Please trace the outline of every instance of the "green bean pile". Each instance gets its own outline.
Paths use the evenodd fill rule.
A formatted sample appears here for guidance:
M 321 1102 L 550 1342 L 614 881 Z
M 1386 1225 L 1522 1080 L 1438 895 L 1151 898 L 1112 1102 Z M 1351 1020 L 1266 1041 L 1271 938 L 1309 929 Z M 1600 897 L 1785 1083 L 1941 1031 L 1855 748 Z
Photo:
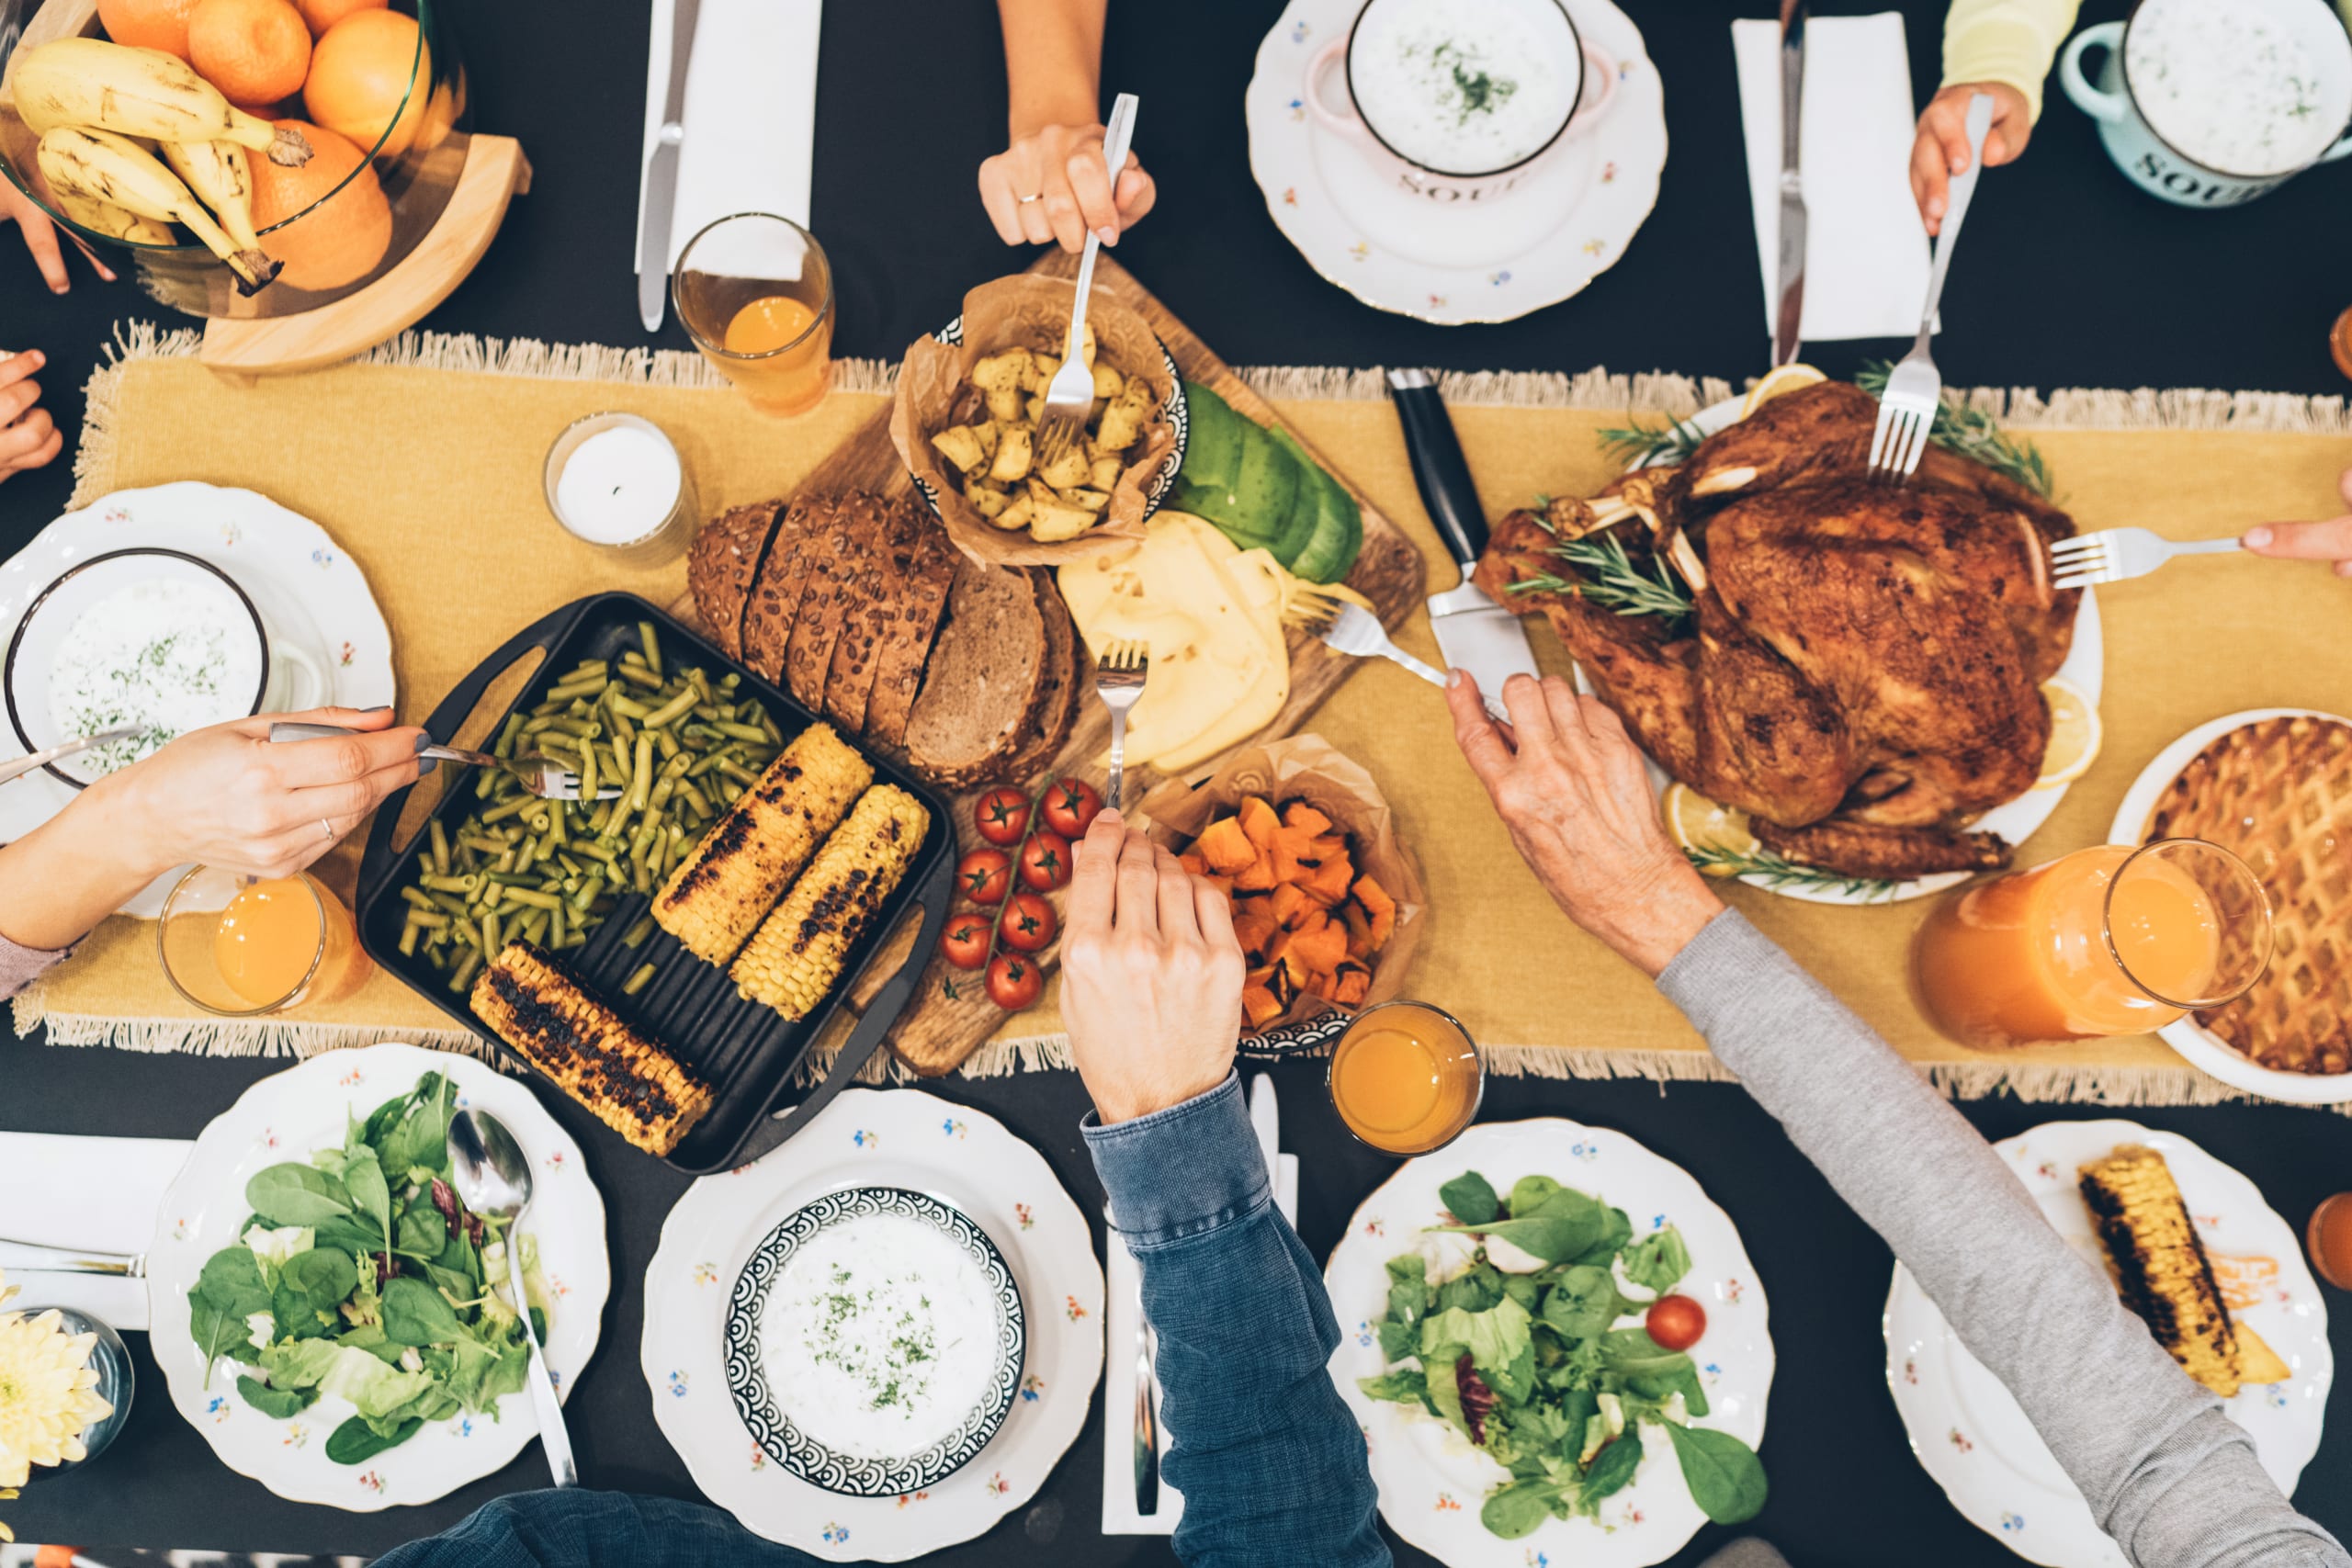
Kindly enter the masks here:
M 414 885 L 400 890 L 409 907 L 398 946 L 404 956 L 422 955 L 448 976 L 447 989 L 463 994 L 484 962 L 510 940 L 526 940 L 552 953 L 582 946 L 629 892 L 650 894 L 742 791 L 753 784 L 784 744 L 777 724 L 755 697 L 736 698 L 741 677 L 729 672 L 715 682 L 698 666 L 666 670 L 655 628 L 647 621 L 639 626 L 641 648 L 624 650 L 618 663 L 587 660 L 560 677 L 540 704 L 509 716 L 491 750 L 498 757 L 545 756 L 579 774 L 580 801 L 540 800 L 507 770 L 481 769 L 472 787 L 482 805 L 449 833 L 435 813 Z M 647 914 L 622 939 L 634 951 L 654 929 Z M 649 963 L 634 971 L 623 991 L 633 996 L 652 978 Z M 596 790 L 615 784 L 623 794 L 599 802 Z

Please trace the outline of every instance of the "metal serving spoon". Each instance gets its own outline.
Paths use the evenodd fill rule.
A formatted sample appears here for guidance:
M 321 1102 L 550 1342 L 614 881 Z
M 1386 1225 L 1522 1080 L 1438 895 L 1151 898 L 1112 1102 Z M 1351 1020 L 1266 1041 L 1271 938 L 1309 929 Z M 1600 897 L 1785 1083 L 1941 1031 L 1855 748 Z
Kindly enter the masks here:
M 544 1448 L 557 1487 L 577 1486 L 578 1473 L 560 1405 L 530 1317 L 521 1261 L 519 1223 L 532 1197 L 532 1177 L 528 1160 L 506 1127 L 491 1114 L 464 1109 L 452 1117 L 447 1139 L 453 1182 L 466 1207 L 478 1214 L 503 1222 L 510 1291 L 532 1351 L 528 1383 Z
M 82 738 L 0 764 L 0 783 L 4 783 L 53 761 L 94 747 L 133 738 L 141 733 L 141 726 L 125 725 Z

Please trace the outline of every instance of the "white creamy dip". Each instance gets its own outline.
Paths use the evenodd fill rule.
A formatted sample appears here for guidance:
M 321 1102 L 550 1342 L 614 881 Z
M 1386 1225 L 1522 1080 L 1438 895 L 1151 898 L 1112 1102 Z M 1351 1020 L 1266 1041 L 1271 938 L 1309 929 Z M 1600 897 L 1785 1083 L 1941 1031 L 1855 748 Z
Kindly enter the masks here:
M 783 1412 L 812 1440 L 840 1454 L 866 1459 L 896 1459 L 918 1454 L 951 1435 L 989 1393 L 995 1370 L 1000 1303 L 980 1264 L 958 1241 L 930 1224 L 900 1215 L 878 1213 L 827 1227 L 797 1249 L 772 1286 L 759 1341 L 770 1388 Z
M 1569 26 L 1552 0 L 1376 0 L 1363 17 L 1349 53 L 1350 85 L 1357 107 L 1372 129 L 1397 153 L 1430 170 L 1466 176 L 1506 168 L 1538 152 L 1560 130 L 1572 110 L 1579 74 Z
M 81 613 L 61 641 L 48 679 L 51 719 L 62 737 L 79 737 L 126 725 L 139 726 L 139 737 L 93 749 L 74 761 L 75 770 L 90 775 L 116 772 L 188 731 L 252 714 L 261 684 L 263 649 L 249 613 L 227 586 L 209 580 L 156 578 L 129 583 Z
M 2151 129 L 2178 152 L 2220 173 L 2245 175 L 2274 175 L 2297 169 L 2318 154 L 2343 127 L 2327 122 L 2322 66 L 2298 37 L 2248 7 L 2206 0 L 2150 0 L 2132 17 L 2126 39 L 2126 71 L 2132 98 Z

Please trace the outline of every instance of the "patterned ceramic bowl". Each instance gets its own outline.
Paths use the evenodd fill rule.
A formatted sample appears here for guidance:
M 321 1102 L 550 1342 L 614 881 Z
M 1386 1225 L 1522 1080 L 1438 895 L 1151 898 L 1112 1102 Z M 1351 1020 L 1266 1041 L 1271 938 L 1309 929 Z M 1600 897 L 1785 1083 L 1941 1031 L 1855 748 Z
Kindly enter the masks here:
M 759 1447 L 794 1474 L 827 1491 L 858 1496 L 906 1495 L 928 1488 L 957 1471 L 985 1448 L 1002 1424 L 1019 1386 L 1026 1345 L 1022 1295 L 1008 1264 L 988 1234 L 964 1212 L 931 1195 L 899 1188 L 865 1187 L 828 1193 L 786 1218 L 757 1246 L 734 1284 L 726 1325 L 726 1375 L 735 1407 Z M 795 1261 L 839 1228 L 879 1219 L 909 1220 L 939 1232 L 977 1263 L 994 1307 L 994 1321 L 970 1353 L 991 1358 L 980 1393 L 944 1435 L 906 1453 L 853 1452 L 829 1446 L 808 1430 L 808 1410 L 796 1419 L 796 1404 L 811 1396 L 808 1385 L 778 1374 L 772 1382 L 768 1359 L 772 1310 L 786 1310 L 776 1290 Z

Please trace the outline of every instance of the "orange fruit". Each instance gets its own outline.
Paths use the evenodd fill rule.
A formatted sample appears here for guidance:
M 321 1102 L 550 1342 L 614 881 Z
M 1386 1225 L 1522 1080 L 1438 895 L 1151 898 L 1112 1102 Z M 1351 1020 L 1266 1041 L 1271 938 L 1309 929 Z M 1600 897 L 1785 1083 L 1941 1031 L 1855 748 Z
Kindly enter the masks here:
M 188 15 L 198 0 L 98 0 L 97 12 L 107 36 L 118 44 L 160 50 L 187 61 L 188 54 Z
M 197 72 L 236 105 L 252 109 L 275 104 L 300 90 L 311 61 L 311 39 L 300 14 L 288 0 L 199 0 L 188 16 L 188 60 Z
M 278 281 L 302 290 L 336 288 L 367 275 L 381 262 L 390 245 L 393 224 L 390 205 L 364 150 L 334 131 L 297 120 L 280 120 L 277 125 L 299 131 L 312 146 L 313 155 L 301 168 L 284 168 L 265 158 L 252 158 L 253 217 L 266 253 L 285 264 Z
M 401 13 L 372 8 L 356 11 L 335 23 L 317 40 L 309 76 L 303 86 L 305 107 L 314 121 L 387 158 L 396 156 L 409 146 L 425 112 L 430 60 L 421 42 L 417 20 Z
M 389 0 L 293 0 L 314 39 L 322 35 L 341 19 L 357 10 L 385 7 Z

